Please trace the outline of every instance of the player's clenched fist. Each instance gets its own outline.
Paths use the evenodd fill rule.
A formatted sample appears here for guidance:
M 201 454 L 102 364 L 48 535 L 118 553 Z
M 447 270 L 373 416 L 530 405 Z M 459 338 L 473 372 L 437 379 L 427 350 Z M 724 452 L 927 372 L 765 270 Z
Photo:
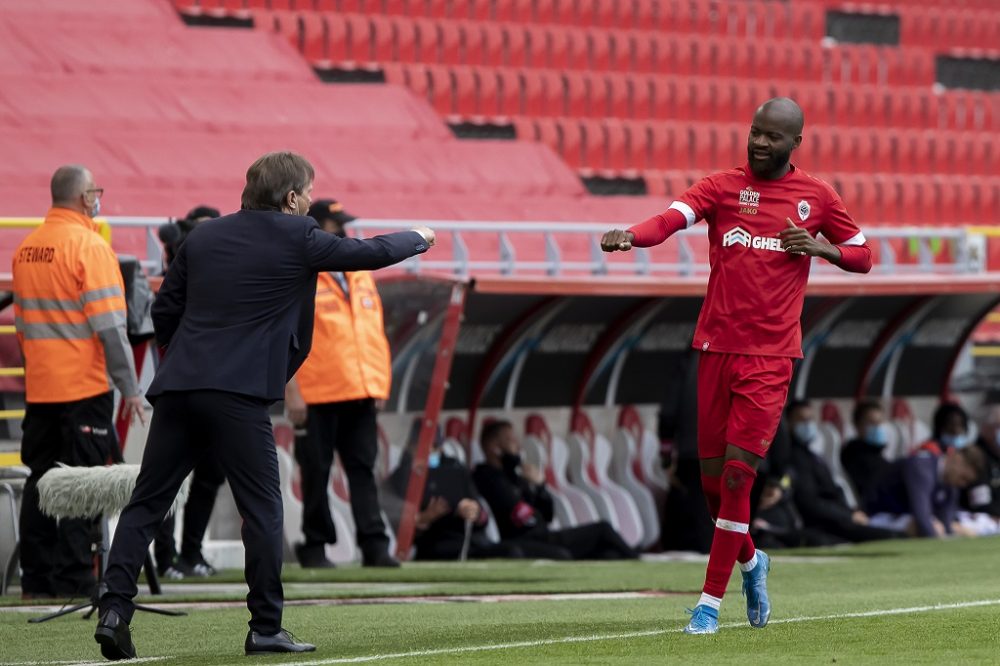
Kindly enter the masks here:
M 631 232 L 616 229 L 605 233 L 601 241 L 601 247 L 604 252 L 627 251 L 631 249 L 634 237 Z

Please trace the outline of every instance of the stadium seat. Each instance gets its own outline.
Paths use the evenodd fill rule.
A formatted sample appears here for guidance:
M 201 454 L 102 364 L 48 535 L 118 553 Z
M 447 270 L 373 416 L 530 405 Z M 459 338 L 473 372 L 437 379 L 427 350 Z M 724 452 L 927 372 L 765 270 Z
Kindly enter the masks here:
M 543 417 L 536 415 L 530 415 L 526 418 L 525 427 L 526 440 L 532 437 L 541 449 L 548 453 L 549 464 L 546 470 L 546 479 L 550 490 L 557 492 L 564 498 L 572 513 L 572 518 L 567 521 L 570 526 L 595 522 L 601 519 L 597 507 L 589 496 L 570 482 L 568 477 L 569 453 L 565 442 L 561 437 L 553 436 Z
M 571 457 L 574 446 L 578 446 L 589 451 L 590 457 L 588 472 L 593 484 L 602 493 L 613 510 L 617 520 L 617 529 L 622 537 L 631 547 L 636 548 L 643 544 L 645 536 L 642 519 L 635 501 L 626 489 L 611 479 L 608 473 L 612 457 L 611 444 L 603 434 L 595 432 L 588 416 L 579 410 L 573 417 L 573 431 L 570 436 Z
M 482 120 L 482 114 L 479 103 L 478 86 L 478 77 L 474 69 L 466 67 L 456 67 L 452 70 L 453 91 L 452 110 L 457 117 L 475 122 Z
M 641 516 L 644 538 L 640 545 L 644 550 L 652 547 L 659 541 L 661 519 L 657 499 L 652 490 L 641 481 L 637 473 L 641 474 L 642 467 L 639 446 L 642 430 L 641 423 L 635 429 L 622 427 L 621 422 L 622 416 L 619 416 L 619 424 L 612 441 L 612 459 L 609 477 L 630 494 Z M 630 409 L 634 413 L 635 409 L 627 406 L 622 409 L 623 413 Z M 665 494 L 661 494 L 660 500 L 665 503 Z M 639 437 L 635 436 L 638 430 Z
M 574 433 L 570 433 L 566 440 L 565 445 L 568 452 L 567 477 L 572 486 L 584 494 L 590 499 L 597 511 L 600 520 L 606 521 L 616 530 L 620 529 L 618 513 L 612 500 L 599 486 L 592 473 L 592 455 L 588 443 L 580 436 Z

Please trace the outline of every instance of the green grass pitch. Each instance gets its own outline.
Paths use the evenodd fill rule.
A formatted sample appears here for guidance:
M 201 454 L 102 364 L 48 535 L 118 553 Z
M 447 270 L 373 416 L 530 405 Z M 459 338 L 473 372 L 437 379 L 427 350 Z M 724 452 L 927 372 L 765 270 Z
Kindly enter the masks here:
M 653 591 L 670 593 L 639 598 L 499 601 L 484 603 L 469 600 L 414 603 L 289 604 L 285 611 L 285 625 L 302 639 L 317 643 L 318 651 L 298 658 L 280 655 L 250 658 L 241 655 L 247 617 L 246 608 L 205 604 L 179 619 L 137 613 L 132 626 L 139 657 L 164 666 L 241 663 L 534 664 L 941 664 L 1000 663 L 1000 538 L 974 540 L 889 542 L 849 548 L 775 553 L 770 585 L 773 604 L 772 624 L 761 631 L 748 628 L 736 571 L 721 613 L 722 629 L 717 636 L 687 636 L 679 633 L 688 618 L 683 609 L 696 603 L 705 565 L 695 562 L 578 563 L 518 562 L 411 564 L 400 570 L 341 569 L 318 572 L 286 568 L 286 593 L 290 600 L 374 597 Z M 46 664 L 102 661 L 92 637 L 94 623 L 73 616 L 38 625 L 26 624 L 32 614 L 16 608 L 17 600 L 6 598 L 0 611 L 0 663 Z M 170 599 L 240 601 L 243 594 L 192 588 L 192 593 L 171 594 Z M 226 572 L 212 582 L 240 580 L 237 572 Z

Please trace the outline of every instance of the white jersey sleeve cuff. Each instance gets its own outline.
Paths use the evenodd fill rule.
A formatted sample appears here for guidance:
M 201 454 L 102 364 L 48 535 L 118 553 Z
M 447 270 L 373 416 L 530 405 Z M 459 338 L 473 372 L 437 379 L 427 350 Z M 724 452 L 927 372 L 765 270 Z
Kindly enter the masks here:
M 838 245 L 851 246 L 860 246 L 866 244 L 866 238 L 862 232 L 858 232 L 856 235 L 838 244 Z
M 693 209 L 687 204 L 681 201 L 675 200 L 669 207 L 669 209 L 677 210 L 683 214 L 686 220 L 686 226 L 690 227 L 695 224 L 697 217 Z

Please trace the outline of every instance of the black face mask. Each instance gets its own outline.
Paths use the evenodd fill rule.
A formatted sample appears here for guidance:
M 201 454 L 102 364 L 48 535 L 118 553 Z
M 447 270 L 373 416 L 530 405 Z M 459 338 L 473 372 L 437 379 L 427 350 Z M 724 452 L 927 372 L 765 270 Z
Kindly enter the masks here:
M 514 474 L 521 463 L 521 456 L 517 454 L 513 454 L 505 452 L 501 456 L 501 461 L 504 471 L 510 474 Z

